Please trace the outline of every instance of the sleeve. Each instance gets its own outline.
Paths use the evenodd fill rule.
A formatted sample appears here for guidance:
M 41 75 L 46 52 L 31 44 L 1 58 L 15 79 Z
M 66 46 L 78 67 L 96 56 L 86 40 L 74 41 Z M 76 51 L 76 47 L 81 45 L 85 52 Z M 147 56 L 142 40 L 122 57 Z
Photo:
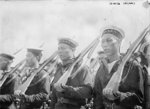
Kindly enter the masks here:
M 9 95 L 0 95 L 0 104 L 6 103 L 7 104 L 12 103 L 14 99 L 14 97 L 13 96 L 8 94 Z
M 99 73 L 97 73 L 95 79 L 94 89 L 92 90 L 94 90 L 93 94 L 94 100 L 93 108 L 96 109 L 104 109 L 103 105 L 103 101 L 102 97 L 103 99 L 102 93 L 102 89 L 101 82 L 99 78 Z M 98 71 L 99 71 L 99 70 L 98 69 Z
M 48 100 L 48 98 L 50 91 L 49 76 L 46 76 L 45 78 L 44 74 L 48 73 L 46 72 L 41 72 L 38 76 L 37 80 L 41 80 L 34 86 L 33 85 L 35 91 L 37 88 L 38 92 L 38 93 L 26 95 L 24 95 L 24 99 L 26 102 L 33 103 L 40 103 Z
M 133 65 L 131 69 L 129 69 L 129 74 L 128 72 L 125 78 L 126 84 L 123 85 L 127 85 L 122 87 L 127 87 L 125 88 L 129 91 L 123 92 L 120 91 L 122 96 L 123 96 L 123 99 L 120 99 L 120 103 L 122 106 L 129 107 L 134 107 L 136 105 L 142 105 L 144 100 L 144 80 L 143 71 L 141 67 L 139 67 L 141 66 L 135 63 L 133 63 Z
M 83 67 L 76 76 L 75 78 L 76 78 L 79 83 L 79 85 L 75 86 L 71 86 L 71 85 L 69 86 L 65 85 L 67 86 L 63 86 L 64 90 L 64 92 L 63 92 L 65 97 L 70 98 L 81 99 L 90 98 L 92 94 L 92 89 L 91 85 L 92 83 L 92 79 L 88 73 L 90 72 L 88 71 L 87 67 Z M 71 79 L 70 77 L 69 79 Z
M 30 95 L 24 95 L 25 101 L 26 102 L 34 103 L 35 102 L 43 101 L 43 102 L 48 100 L 48 95 L 44 93 L 38 93 L 40 94 Z
M 4 87 L 1 88 L 1 93 L 4 94 L 9 94 L 7 93 L 11 94 L 14 94 L 14 92 L 16 89 L 18 85 L 18 77 L 14 77 L 12 74 L 8 76 L 3 85 Z

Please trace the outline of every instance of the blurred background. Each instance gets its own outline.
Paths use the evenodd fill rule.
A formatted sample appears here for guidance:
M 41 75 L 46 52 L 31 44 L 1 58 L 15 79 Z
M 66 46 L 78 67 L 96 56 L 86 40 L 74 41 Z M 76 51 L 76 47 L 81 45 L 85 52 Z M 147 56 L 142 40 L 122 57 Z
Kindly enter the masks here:
M 131 1 L 135 4 L 129 4 L 125 5 L 123 0 L 122 1 L 113 1 L 105 0 L 107 1 L 102 0 L 98 1 L 99 0 L 89 1 L 78 1 L 80 0 L 74 1 L 75 0 L 70 1 L 64 0 L 43 0 L 33 1 L 27 0 L 29 1 L 17 0 L 18 1 L 12 0 L 4 0 L 6 1 L 1 0 L 0 3 L 0 53 L 10 53 L 16 57 L 15 64 L 25 57 L 26 48 L 37 48 L 41 47 L 44 51 L 43 52 L 43 60 L 49 57 L 57 48 L 57 39 L 61 37 L 69 37 L 75 40 L 79 43 L 79 47 L 77 49 L 77 54 L 98 36 L 101 35 L 101 29 L 108 25 L 114 25 L 119 27 L 123 29 L 126 35 L 121 48 L 121 52 L 126 52 L 129 46 L 140 34 L 150 23 L 150 8 L 144 4 L 145 0 L 141 0 Z M 102 50 L 99 44 L 95 52 Z M 116 2 L 120 2 L 120 5 L 110 5 Z M 148 41 L 150 37 L 149 35 Z

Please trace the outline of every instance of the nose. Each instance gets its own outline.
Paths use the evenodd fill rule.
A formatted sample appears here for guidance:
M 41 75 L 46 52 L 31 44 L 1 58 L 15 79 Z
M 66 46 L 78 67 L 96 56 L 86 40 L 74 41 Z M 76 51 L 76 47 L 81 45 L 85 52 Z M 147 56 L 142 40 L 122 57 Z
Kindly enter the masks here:
M 65 54 L 66 53 L 62 50 L 61 50 L 58 52 L 59 56 L 64 56 Z
M 60 55 L 64 52 L 61 50 L 59 50 L 58 53 Z
M 101 45 L 103 48 L 104 49 L 108 47 L 108 44 L 105 40 L 104 43 L 103 41 Z

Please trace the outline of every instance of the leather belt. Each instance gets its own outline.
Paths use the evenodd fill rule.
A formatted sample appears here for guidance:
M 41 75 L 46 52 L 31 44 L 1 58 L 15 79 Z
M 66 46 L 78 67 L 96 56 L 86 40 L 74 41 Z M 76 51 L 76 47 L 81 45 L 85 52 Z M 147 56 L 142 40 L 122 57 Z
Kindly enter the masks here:
M 73 101 L 70 100 L 62 97 L 61 97 L 59 98 L 58 99 L 58 103 L 65 104 L 69 104 L 79 106 L 79 104 L 77 102 Z

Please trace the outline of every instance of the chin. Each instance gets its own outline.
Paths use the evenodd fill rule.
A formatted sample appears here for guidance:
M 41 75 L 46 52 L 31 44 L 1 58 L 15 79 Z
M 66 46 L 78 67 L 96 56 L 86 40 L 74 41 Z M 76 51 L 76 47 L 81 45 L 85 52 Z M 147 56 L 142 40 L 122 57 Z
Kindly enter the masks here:
M 107 57 L 110 57 L 112 54 L 108 52 L 106 53 L 105 53 Z

